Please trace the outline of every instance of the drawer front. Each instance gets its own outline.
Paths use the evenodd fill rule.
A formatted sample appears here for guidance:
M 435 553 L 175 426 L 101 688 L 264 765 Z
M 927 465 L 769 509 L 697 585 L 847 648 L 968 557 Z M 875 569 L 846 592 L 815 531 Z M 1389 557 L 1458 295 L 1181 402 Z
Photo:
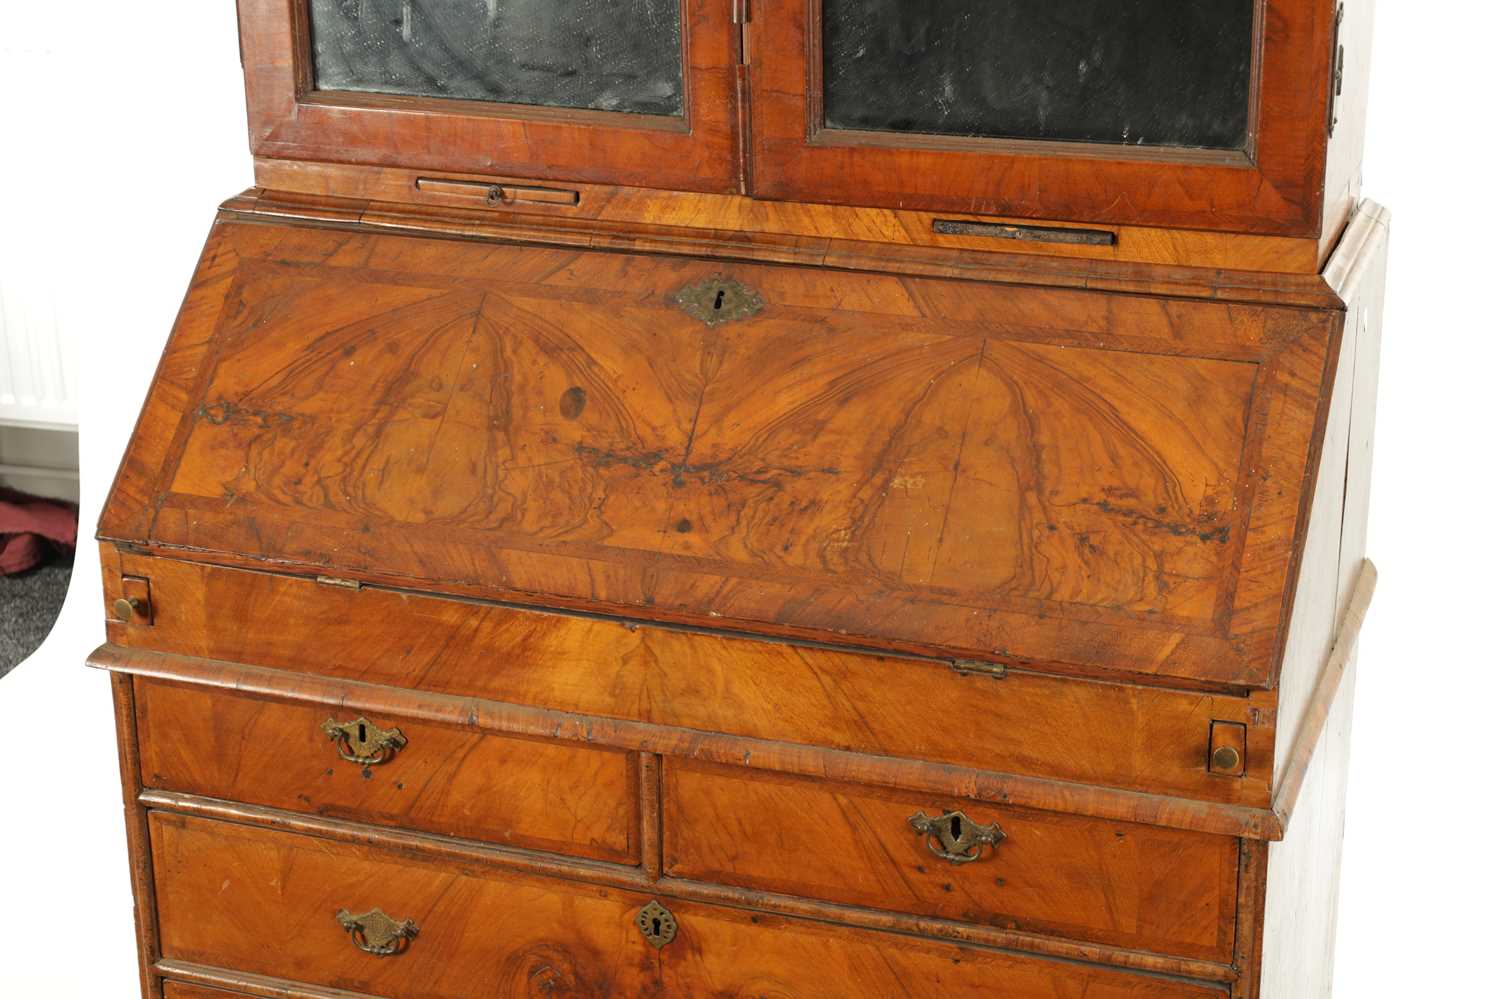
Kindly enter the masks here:
M 561 882 L 522 874 L 489 872 L 297 835 L 157 812 L 150 818 L 163 957 L 406 999 L 472 999 L 476 996 L 566 996 L 707 995 L 807 997 L 1000 994 L 1013 999 L 1224 999 L 1221 990 L 1114 971 L 660 898 L 677 922 L 676 938 L 657 951 L 635 924 L 650 895 Z M 389 957 L 361 950 L 336 916 L 342 911 L 361 917 L 377 907 L 395 920 L 411 920 L 416 932 Z
M 296 578 L 124 553 L 119 570 L 150 581 L 153 623 L 111 624 L 111 641 L 158 651 L 529 706 L 597 718 L 618 719 L 753 739 L 800 744 L 1257 807 L 1269 806 L 1274 736 L 1273 715 L 1254 699 L 1011 672 L 1004 680 L 961 674 L 942 663 L 668 629 L 592 617 L 536 612 L 371 587 L 355 590 Z M 1246 776 L 1230 779 L 1208 772 L 1209 730 L 1216 719 L 1247 727 Z
M 198 974 L 207 972 L 209 979 L 219 984 L 213 986 L 175 981 L 163 982 L 163 999 L 259 999 L 382 999 L 378 997 L 335 988 L 331 989 L 258 976 L 248 979 L 239 973 L 222 969 L 207 969 L 199 967 L 193 971 Z M 177 973 L 178 969 L 173 969 L 168 973 Z
M 148 787 L 619 863 L 639 863 L 638 780 L 634 754 L 561 742 L 507 738 L 390 716 L 368 719 L 340 708 L 269 701 L 143 678 L 135 683 L 142 779 Z M 355 727 L 331 739 L 329 722 Z M 381 733 L 400 733 L 389 739 L 381 746 Z M 363 722 L 365 743 L 359 743 L 359 723 Z
M 739 769 L 669 761 L 664 772 L 664 864 L 669 875 L 856 905 L 1056 935 L 1090 942 L 1229 964 L 1232 955 L 1237 895 L 1237 840 L 1225 837 L 823 782 Z M 933 820 L 925 834 L 913 826 L 913 817 Z

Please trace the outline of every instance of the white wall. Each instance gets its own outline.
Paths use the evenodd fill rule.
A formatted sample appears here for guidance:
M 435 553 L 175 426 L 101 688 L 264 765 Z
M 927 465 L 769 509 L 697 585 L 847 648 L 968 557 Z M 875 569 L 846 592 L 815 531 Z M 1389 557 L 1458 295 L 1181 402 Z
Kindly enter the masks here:
M 1474 995 L 1484 991 L 1495 925 L 1490 706 L 1500 701 L 1500 661 L 1488 627 L 1495 612 L 1496 374 L 1500 367 L 1492 289 L 1494 280 L 1492 109 L 1497 91 L 1487 47 L 1500 27 L 1491 5 L 1380 3 L 1366 188 L 1395 212 L 1369 549 L 1383 572 L 1361 652 L 1336 987 L 1338 999 Z M 66 320 L 84 347 L 81 405 L 84 527 L 93 524 L 217 202 L 250 184 L 231 0 L 158 0 L 154 4 L 92 3 L 87 29 L 78 3 L 9 1 L 3 30 L 6 43 L 49 19 L 67 23 L 69 44 L 46 73 L 1 96 L 7 122 L 19 111 L 24 127 L 0 133 L 0 218 L 60 247 L 55 258 L 66 267 Z M 6 914 L 0 996 L 106 998 L 130 996 L 135 986 L 125 855 L 106 679 L 79 666 L 88 650 L 103 639 L 97 567 L 85 550 L 62 620 L 43 651 L 0 683 L 0 731 L 6 734 L 0 781 L 0 906 Z
M 69 229 L 49 224 L 57 209 L 33 186 L 38 169 L 49 170 L 56 147 L 49 133 L 56 122 L 49 102 L 29 99 L 62 62 L 55 34 L 28 30 L 25 16 L 13 31 L 8 7 L 0 27 L 0 95 L 6 95 L 3 125 L 6 149 L 0 153 L 0 174 L 7 182 L 0 194 L 0 400 L 0 427 L 22 425 L 76 428 L 78 392 L 76 324 L 67 320 Z
M 59 321 L 81 346 L 79 406 L 82 483 L 81 535 L 88 539 L 219 201 L 251 185 L 233 0 L 156 0 L 148 4 L 92 0 L 0 0 L 0 62 L 7 62 L 0 109 L 0 239 L 21 248 L 31 274 L 43 260 L 59 289 Z M 4 915 L 0 997 L 20 999 L 125 999 L 137 994 L 133 932 L 108 679 L 81 664 L 89 651 L 103 641 L 99 572 L 90 541 L 83 542 L 64 612 L 43 649 L 0 682 L 0 909 Z M 66 39 L 50 61 L 30 60 L 22 72 L 9 53 L 49 37 Z

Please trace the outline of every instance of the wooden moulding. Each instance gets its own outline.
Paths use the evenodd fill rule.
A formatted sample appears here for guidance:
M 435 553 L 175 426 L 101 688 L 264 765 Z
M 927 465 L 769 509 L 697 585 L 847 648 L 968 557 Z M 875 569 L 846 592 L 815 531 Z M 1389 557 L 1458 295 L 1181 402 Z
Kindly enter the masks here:
M 165 999 L 218 999 L 232 995 L 251 996 L 261 999 L 378 999 L 367 994 L 297 983 L 177 960 L 160 960 L 154 966 L 155 972 L 167 980 Z
M 974 215 L 962 212 L 936 212 L 760 200 L 743 196 L 582 183 L 547 181 L 545 186 L 573 195 L 560 204 L 543 205 L 510 198 L 475 215 L 501 222 L 594 221 L 603 225 L 647 225 L 735 233 L 809 238 L 829 241 L 878 242 L 911 248 L 924 247 L 1040 257 L 1311 275 L 1319 269 L 1318 242 L 1312 239 L 1122 225 L 1086 225 L 1074 222 Z M 434 171 L 256 157 L 255 180 L 263 190 L 352 199 L 423 208 L 475 208 L 489 186 L 536 186 L 535 178 L 457 174 L 434 175 Z M 1018 240 L 934 231 L 938 220 L 1012 224 L 1068 230 L 1083 228 L 1106 231 L 1111 240 L 1099 245 Z
M 895 243 L 866 234 L 858 238 L 747 229 L 741 230 L 658 223 L 659 215 L 643 214 L 643 221 L 576 218 L 564 215 L 500 214 L 457 207 L 407 204 L 256 188 L 228 200 L 220 207 L 225 216 L 247 220 L 293 220 L 327 226 L 466 240 L 685 255 L 718 259 L 833 267 L 850 270 L 1040 286 L 1333 309 L 1343 305 L 1319 273 L 1238 269 L 1248 261 L 1229 259 L 1223 268 L 1186 265 L 1187 254 L 1169 254 L 1170 262 L 1094 259 L 1078 256 L 1041 256 L 1011 247 L 989 252 L 969 248 Z
M 139 801 L 142 791 L 135 712 L 134 678 L 121 672 L 111 676 L 118 739 L 128 850 L 130 856 L 138 955 L 141 963 L 141 986 L 144 999 L 162 999 L 162 984 L 151 967 L 159 954 L 155 896 L 146 808 Z
M 1239 892 L 1240 906 L 1237 924 L 1234 964 L 1240 973 L 1234 984 L 1232 999 L 1256 999 L 1258 986 L 1258 972 L 1262 959 L 1266 901 L 1267 870 L 1269 843 L 1243 838 L 1240 842 L 1240 883 Z
M 1271 810 L 866 754 L 633 721 L 595 717 L 517 704 L 291 673 L 262 667 L 106 645 L 90 656 L 89 665 L 116 672 L 186 682 L 292 703 L 341 704 L 346 710 L 401 715 L 418 720 L 523 736 L 565 739 L 597 745 L 856 783 L 903 788 L 1022 807 L 1226 835 L 1271 839 L 1280 837 L 1281 825 Z
M 1227 984 L 1236 980 L 1236 968 L 1208 961 L 1187 959 L 940 919 L 835 904 L 779 894 L 724 886 L 678 878 L 654 879 L 644 870 L 528 852 L 400 830 L 375 828 L 355 823 L 161 791 L 145 791 L 139 801 L 147 809 L 320 838 L 334 842 L 421 856 L 424 861 L 463 870 L 478 868 L 531 873 L 570 882 L 652 894 L 659 896 L 893 933 L 930 938 L 996 950 L 1172 976 L 1204 983 Z M 323 993 L 308 993 L 309 999 L 321 999 Z

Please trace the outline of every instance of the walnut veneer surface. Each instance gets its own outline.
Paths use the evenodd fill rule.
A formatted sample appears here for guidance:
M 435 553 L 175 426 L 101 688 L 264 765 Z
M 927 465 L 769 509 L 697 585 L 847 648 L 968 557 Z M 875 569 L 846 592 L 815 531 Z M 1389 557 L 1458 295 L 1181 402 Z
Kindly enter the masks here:
M 390 232 L 338 200 L 285 202 L 261 193 L 232 203 L 216 223 L 100 525 L 111 639 L 93 661 L 115 672 L 147 995 L 194 995 L 187 988 L 282 996 L 973 994 L 997 986 L 1016 996 L 1252 996 L 1283 954 L 1265 922 L 1285 899 L 1266 890 L 1303 781 L 1339 779 L 1311 763 L 1344 666 L 1326 656 L 1339 613 L 1369 596 L 1356 582 L 1365 475 L 1350 444 L 1369 424 L 1386 216 L 1363 208 L 1322 278 L 1325 293 L 1221 300 L 867 270 L 503 241 L 491 233 Z
M 648 4 L 239 1 L 254 187 L 220 207 L 99 525 L 108 641 L 89 660 L 113 679 L 144 999 L 476 999 L 495 996 L 849 997 L 1002 995 L 1010 999 L 1324 999 L 1329 986 L 1355 641 L 1375 580 L 1363 552 L 1389 216 L 1359 192 L 1372 2 L 1262 0 L 1187 12 L 1083 3 L 901 4 L 877 0 L 686 0 Z

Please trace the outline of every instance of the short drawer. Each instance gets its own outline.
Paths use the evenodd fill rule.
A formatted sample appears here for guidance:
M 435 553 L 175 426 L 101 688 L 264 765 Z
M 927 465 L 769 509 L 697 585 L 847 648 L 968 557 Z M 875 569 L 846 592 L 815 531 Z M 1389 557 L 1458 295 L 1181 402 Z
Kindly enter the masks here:
M 182 684 L 138 678 L 136 692 L 142 782 L 147 787 L 617 863 L 639 863 L 638 779 L 635 754 L 569 743 L 504 737 L 392 716 L 369 718 L 335 707 L 265 700 Z
M 1225 999 L 1225 989 L 1113 970 L 737 910 L 507 871 L 486 870 L 290 833 L 157 812 L 150 818 L 163 958 L 404 999 L 473 999 L 477 996 L 770 996 L 799 999 L 910 995 L 998 995 L 1016 999 Z M 673 926 L 676 935 L 658 950 L 639 928 L 643 908 L 650 927 Z
M 1239 853 L 1234 838 L 1020 809 L 671 760 L 664 770 L 663 829 L 665 871 L 669 875 L 866 907 L 1034 932 L 1186 958 L 1230 963 L 1235 927 Z

